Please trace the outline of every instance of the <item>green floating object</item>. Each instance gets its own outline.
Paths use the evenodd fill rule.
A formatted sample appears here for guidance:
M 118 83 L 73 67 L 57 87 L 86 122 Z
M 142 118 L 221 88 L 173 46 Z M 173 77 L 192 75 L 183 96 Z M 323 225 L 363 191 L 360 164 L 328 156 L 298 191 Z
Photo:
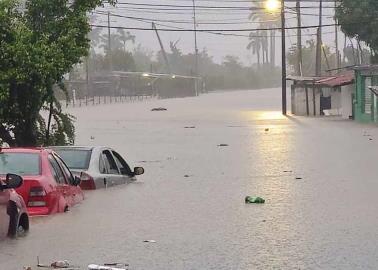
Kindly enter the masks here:
M 266 201 L 262 198 L 260 197 L 256 197 L 248 196 L 245 199 L 245 203 L 250 204 L 264 204 L 265 202 Z

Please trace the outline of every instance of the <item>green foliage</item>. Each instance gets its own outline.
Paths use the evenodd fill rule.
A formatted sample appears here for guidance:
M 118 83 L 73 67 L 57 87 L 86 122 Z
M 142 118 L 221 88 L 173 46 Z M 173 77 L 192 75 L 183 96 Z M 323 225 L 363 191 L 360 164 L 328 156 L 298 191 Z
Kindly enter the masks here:
M 306 41 L 306 45 L 302 47 L 302 58 L 303 63 L 302 70 L 303 76 L 314 76 L 316 72 L 315 71 L 315 62 L 316 46 L 316 42 L 313 40 Z M 321 70 L 328 70 L 333 68 L 336 64 L 336 58 L 335 54 L 331 52 L 330 48 L 326 46 L 322 52 L 322 57 Z M 294 46 L 289 49 L 287 56 L 288 63 L 292 71 L 294 71 L 297 64 L 297 55 L 298 51 L 296 46 Z M 328 59 L 328 65 L 326 64 Z M 325 55 L 324 53 L 325 50 Z
M 63 82 L 63 76 L 71 70 L 72 66 L 80 62 L 81 58 L 88 54 L 89 42 L 87 36 L 90 31 L 87 14 L 96 7 L 102 4 L 102 0 L 54 0 L 53 4 L 48 0 L 27 0 L 23 2 L 25 9 L 20 8 L 20 2 L 12 0 L 1 0 L 0 5 L 0 122 L 0 138 L 9 145 L 26 146 L 33 146 L 47 143 L 45 136 L 47 134 L 45 121 L 40 117 L 40 111 L 45 108 L 45 104 L 53 102 L 55 106 L 52 112 L 53 123 L 50 138 L 54 138 L 60 143 L 72 143 L 74 139 L 74 131 L 71 116 L 64 114 L 54 101 L 53 85 Z
M 360 41 L 364 41 L 373 51 L 375 56 L 374 58 L 374 62 L 377 62 L 378 44 L 378 22 L 377 18 L 378 10 L 378 1 L 374 0 L 365 0 L 361 1 L 351 0 L 340 0 L 338 3 L 337 13 L 336 14 L 338 21 L 341 25 L 342 30 L 347 36 L 355 38 Z

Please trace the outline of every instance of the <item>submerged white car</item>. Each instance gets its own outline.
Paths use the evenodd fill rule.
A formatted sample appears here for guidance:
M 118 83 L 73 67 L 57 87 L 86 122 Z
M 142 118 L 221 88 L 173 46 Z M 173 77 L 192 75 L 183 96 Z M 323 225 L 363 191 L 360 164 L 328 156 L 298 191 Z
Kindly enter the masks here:
M 122 156 L 112 149 L 107 147 L 93 146 L 86 147 L 78 146 L 56 146 L 51 147 L 64 161 L 71 170 L 73 174 L 81 177 L 81 188 L 87 190 L 91 190 L 113 186 L 128 183 L 136 180 L 136 176 L 144 173 L 144 168 L 140 167 L 136 167 L 132 171 Z

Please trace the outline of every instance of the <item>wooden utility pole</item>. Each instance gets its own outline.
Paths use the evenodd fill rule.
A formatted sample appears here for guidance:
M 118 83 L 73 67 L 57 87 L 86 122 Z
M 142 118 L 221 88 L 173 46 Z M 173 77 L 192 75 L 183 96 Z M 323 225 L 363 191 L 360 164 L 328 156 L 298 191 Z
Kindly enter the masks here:
M 196 7 L 195 0 L 192 1 L 193 5 L 193 21 L 194 37 L 195 55 L 195 76 L 198 77 L 199 73 L 198 53 L 197 34 L 197 26 L 196 11 Z M 198 81 L 199 80 L 195 79 L 195 92 L 197 96 L 198 94 Z
M 286 69 L 286 43 L 285 22 L 285 0 L 281 0 L 281 23 L 282 51 L 282 113 L 283 115 L 287 115 L 287 102 L 286 83 L 286 74 L 287 76 Z
M 316 56 L 316 76 L 321 76 L 321 64 L 322 56 L 321 58 L 322 48 L 322 4 L 323 0 L 320 0 L 319 3 L 319 26 L 317 32 L 317 37 Z
M 340 60 L 341 60 L 340 55 L 339 49 L 338 34 L 338 23 L 336 15 L 337 3 L 335 0 L 335 37 L 336 55 L 336 63 L 335 61 L 337 72 L 339 71 L 341 65 Z
M 301 1 L 297 0 L 296 4 L 297 22 L 297 28 L 298 26 L 297 35 L 297 75 L 302 77 L 303 73 L 302 67 L 303 69 L 302 60 L 302 45 L 301 26 L 301 7 L 300 2 Z
M 108 54 L 109 66 L 109 70 L 111 71 L 113 70 L 112 55 L 111 38 L 111 34 L 110 17 L 110 12 L 107 13 L 108 21 Z

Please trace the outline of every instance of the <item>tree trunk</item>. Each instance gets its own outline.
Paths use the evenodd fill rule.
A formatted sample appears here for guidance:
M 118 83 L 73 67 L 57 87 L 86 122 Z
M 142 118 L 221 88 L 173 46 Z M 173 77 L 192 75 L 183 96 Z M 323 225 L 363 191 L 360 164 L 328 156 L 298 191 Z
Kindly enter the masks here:
M 275 31 L 273 28 L 270 32 L 270 61 L 271 67 L 274 67 L 275 65 L 275 46 L 276 48 L 275 43 Z
M 260 50 L 257 50 L 257 55 L 258 65 L 259 69 L 261 64 L 260 59 Z

